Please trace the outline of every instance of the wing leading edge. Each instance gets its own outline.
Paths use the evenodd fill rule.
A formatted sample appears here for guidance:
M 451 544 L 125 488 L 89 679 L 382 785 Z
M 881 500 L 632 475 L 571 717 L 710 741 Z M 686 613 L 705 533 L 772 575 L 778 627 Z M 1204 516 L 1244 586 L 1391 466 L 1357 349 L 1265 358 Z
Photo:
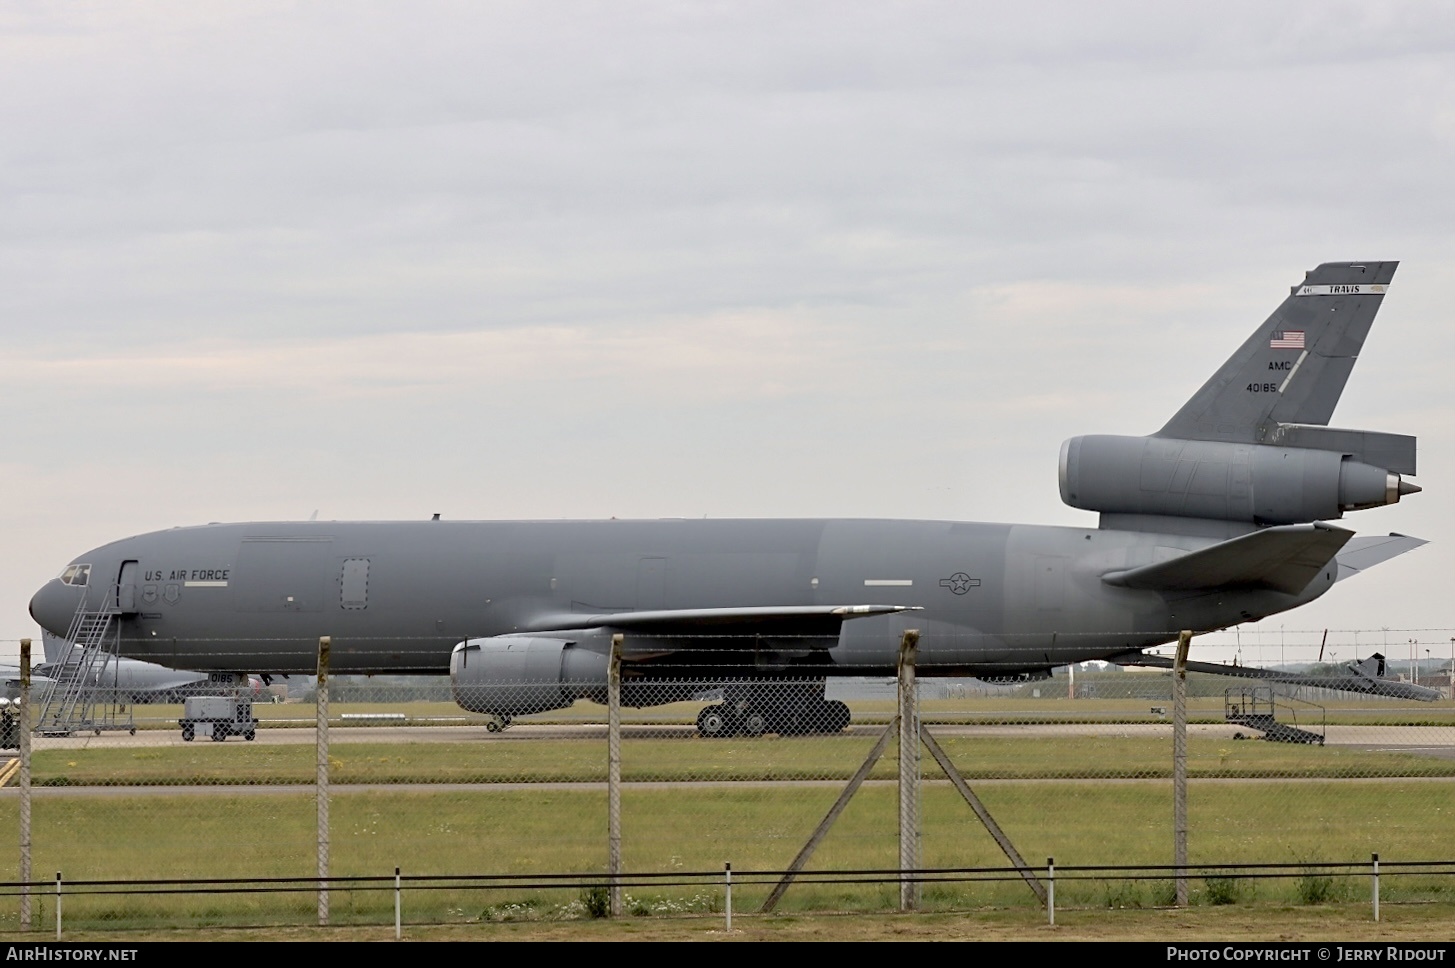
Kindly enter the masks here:
M 765 606 L 596 613 L 561 613 L 542 615 L 525 625 L 521 631 L 540 632 L 604 629 L 664 635 L 714 634 L 796 636 L 836 634 L 843 621 L 859 618 L 919 610 L 922 606 L 860 605 L 785 606 Z

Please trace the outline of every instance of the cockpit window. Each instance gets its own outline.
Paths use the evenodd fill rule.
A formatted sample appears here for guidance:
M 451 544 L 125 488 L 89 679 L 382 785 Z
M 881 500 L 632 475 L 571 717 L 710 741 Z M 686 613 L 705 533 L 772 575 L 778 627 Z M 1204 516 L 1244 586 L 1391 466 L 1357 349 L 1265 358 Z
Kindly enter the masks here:
M 91 564 L 71 564 L 61 573 L 60 580 L 65 584 L 75 586 L 87 586 L 89 579 Z

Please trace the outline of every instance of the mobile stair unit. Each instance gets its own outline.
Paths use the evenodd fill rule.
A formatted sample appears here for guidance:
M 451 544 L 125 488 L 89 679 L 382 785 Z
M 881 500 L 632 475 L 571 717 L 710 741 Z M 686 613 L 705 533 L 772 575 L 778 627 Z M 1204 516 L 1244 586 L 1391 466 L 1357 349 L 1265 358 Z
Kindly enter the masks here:
M 1279 708 L 1285 709 L 1294 721 L 1298 723 L 1298 709 L 1290 703 L 1276 703 L 1273 689 L 1267 686 L 1244 687 L 1225 690 L 1225 721 L 1260 731 L 1264 740 L 1275 742 L 1324 745 L 1326 731 L 1324 709 L 1311 703 L 1303 703 L 1309 708 L 1305 711 L 1304 724 L 1310 728 L 1279 722 L 1275 716 Z M 1315 714 L 1319 721 L 1316 732 L 1310 720 Z M 1234 738 L 1243 738 L 1240 732 Z
M 109 688 L 105 682 L 107 670 L 117 670 L 120 640 L 118 609 L 108 607 L 93 611 L 78 609 L 65 638 L 65 647 L 59 661 L 48 665 L 46 671 L 53 683 L 44 694 L 34 728 L 36 733 L 47 736 L 68 736 L 78 732 L 91 731 L 98 735 L 104 731 L 125 730 L 134 734 L 136 730 L 133 714 L 114 684 Z

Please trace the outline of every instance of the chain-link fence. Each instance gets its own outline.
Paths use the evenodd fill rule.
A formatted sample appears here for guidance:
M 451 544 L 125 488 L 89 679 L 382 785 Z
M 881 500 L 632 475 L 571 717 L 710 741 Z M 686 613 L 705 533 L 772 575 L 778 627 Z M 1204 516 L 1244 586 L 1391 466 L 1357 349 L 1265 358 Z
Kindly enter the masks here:
M 242 682 L 186 698 L 98 692 L 90 698 L 125 728 L 52 722 L 30 741 L 28 823 L 23 823 L 19 763 L 0 773 L 0 881 L 21 881 L 23 849 L 33 882 L 217 878 L 216 887 L 72 893 L 65 900 L 68 924 L 311 923 L 321 912 L 312 894 L 235 882 L 314 877 L 326 848 L 329 921 L 388 923 L 394 907 L 391 891 L 342 879 L 403 875 L 446 878 L 409 894 L 412 921 L 591 916 L 603 905 L 599 879 L 613 868 L 636 875 L 621 901 L 625 915 L 721 910 L 723 889 L 697 876 L 710 871 L 785 872 L 805 855 L 806 872 L 890 871 L 905 867 L 897 682 L 803 662 L 783 643 L 703 642 L 711 660 L 673 663 L 643 638 L 623 643 L 618 760 L 609 755 L 608 656 L 553 658 L 553 676 L 525 659 L 494 677 L 341 677 L 327 680 L 327 760 L 319 764 L 318 684 L 312 676 Z M 1306 876 L 1194 878 L 1191 902 L 1309 902 L 1366 896 L 1367 875 L 1327 873 L 1331 865 L 1366 865 L 1374 852 L 1392 863 L 1455 859 L 1455 705 L 1449 700 L 1449 664 L 1415 647 L 1415 635 L 1384 630 L 1329 637 L 1282 635 L 1276 679 L 1187 674 L 1188 865 L 1289 865 Z M 1060 905 L 1157 906 L 1175 898 L 1171 876 L 1116 876 L 1115 869 L 1173 864 L 1173 672 L 1087 664 L 996 683 L 919 665 L 914 714 L 950 768 L 923 742 L 913 744 L 915 868 L 1004 873 L 923 882 L 915 903 L 926 910 L 1043 904 L 1027 879 L 1014 875 L 1005 842 L 1031 864 L 1109 869 L 1062 883 Z M 800 878 L 775 901 L 778 910 L 885 910 L 901 906 L 901 887 L 889 877 Z M 1449 896 L 1450 876 L 1439 866 L 1386 885 L 1385 902 Z M 1406 662 L 1386 653 L 1382 677 L 1353 664 L 1376 650 L 1380 635 L 1408 641 Z M 744 878 L 733 903 L 751 911 L 769 901 L 773 877 Z M 49 916 L 53 893 L 36 889 L 30 898 L 33 925 Z M 14 889 L 0 925 L 18 926 L 21 905 Z M 1420 638 L 1451 641 L 1445 630 L 1422 630 Z M 327 830 L 320 832 L 319 790 L 326 799 Z M 1238 663 L 1254 665 L 1250 643 Z

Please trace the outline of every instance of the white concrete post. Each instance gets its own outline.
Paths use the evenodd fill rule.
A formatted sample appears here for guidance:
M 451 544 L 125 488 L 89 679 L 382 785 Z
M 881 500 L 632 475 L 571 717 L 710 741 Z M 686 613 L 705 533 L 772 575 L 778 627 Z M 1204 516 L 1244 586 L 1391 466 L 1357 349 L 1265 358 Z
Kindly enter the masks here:
M 1377 852 L 1371 854 L 1372 870 L 1372 886 L 1373 918 L 1376 923 L 1380 920 L 1379 906 L 1380 894 L 1379 856 Z
M 327 879 L 329 872 L 329 750 L 328 723 L 328 673 L 331 636 L 324 636 L 319 639 L 316 690 L 316 748 L 317 858 L 318 893 L 317 909 L 319 926 L 326 926 L 329 922 L 329 892 Z
M 31 809 L 32 805 L 31 770 L 31 638 L 22 638 L 20 643 L 21 678 L 19 699 L 18 734 L 20 764 L 19 773 L 19 879 L 22 883 L 20 901 L 20 929 L 28 932 L 32 925 L 32 901 L 29 883 L 32 875 L 32 852 Z
M 899 790 L 900 866 L 901 874 L 900 911 L 912 911 L 918 908 L 920 892 L 918 880 L 911 875 L 919 869 L 919 751 L 920 747 L 915 672 L 915 657 L 919 635 L 918 630 L 909 630 L 903 633 L 899 653 L 898 684 L 899 714 Z
M 622 892 L 620 884 L 621 862 L 620 773 L 620 664 L 624 636 L 619 633 L 612 636 L 608 676 L 608 794 L 609 854 L 608 863 L 610 907 L 610 915 L 616 919 L 622 915 Z
M 1055 872 L 1054 857 L 1047 857 L 1047 900 L 1048 922 L 1051 926 L 1055 926 Z
M 1187 807 L 1187 755 L 1186 664 L 1193 634 L 1189 629 L 1179 633 L 1173 679 L 1173 766 L 1175 898 L 1177 906 L 1184 907 L 1189 903 L 1187 868 L 1188 858 L 1187 848 L 1188 832 Z

